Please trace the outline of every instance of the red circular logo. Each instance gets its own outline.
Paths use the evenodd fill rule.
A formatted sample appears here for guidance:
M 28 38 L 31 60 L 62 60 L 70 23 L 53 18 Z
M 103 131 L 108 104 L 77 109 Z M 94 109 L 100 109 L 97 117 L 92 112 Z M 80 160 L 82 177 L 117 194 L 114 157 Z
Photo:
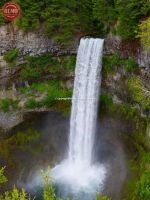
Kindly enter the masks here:
M 2 9 L 2 13 L 3 17 L 10 21 L 14 20 L 15 18 L 19 16 L 20 12 L 20 7 L 15 3 L 9 2 L 5 4 Z

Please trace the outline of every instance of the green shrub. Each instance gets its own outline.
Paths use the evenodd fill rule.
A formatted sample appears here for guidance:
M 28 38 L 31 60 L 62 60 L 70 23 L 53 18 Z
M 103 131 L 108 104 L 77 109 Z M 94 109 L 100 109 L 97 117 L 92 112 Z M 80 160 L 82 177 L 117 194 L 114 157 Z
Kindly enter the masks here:
M 69 90 L 62 89 L 59 82 L 54 81 L 50 81 L 52 82 L 49 82 L 47 91 L 47 95 L 46 96 L 42 102 L 44 103 L 42 104 L 48 107 L 52 105 L 57 102 L 57 99 L 62 98 L 70 98 L 72 94 L 73 93 Z
M 127 72 L 133 72 L 137 70 L 138 69 L 138 65 L 135 61 L 134 59 L 130 58 L 128 59 L 123 61 L 122 64 L 123 64 L 126 71 Z
M 50 94 L 49 94 L 43 99 L 42 103 L 44 106 L 49 107 L 53 105 L 56 101 L 55 97 L 55 93 L 54 95 Z
M 66 72 L 70 71 L 74 71 L 76 63 L 76 57 L 74 56 L 65 56 L 61 58 L 61 61 L 63 68 Z
M 4 112 L 8 112 L 12 109 L 17 109 L 18 107 L 18 100 L 14 100 L 8 98 L 0 100 L 0 109 Z
M 61 199 L 56 197 L 54 187 L 52 183 L 52 179 L 50 175 L 50 170 L 49 168 L 46 172 L 42 171 L 41 172 L 42 176 L 44 180 L 45 185 L 43 193 L 43 199 L 46 200 L 61 200 Z
M 18 89 L 19 91 L 20 92 L 27 95 L 31 93 L 33 94 L 31 90 L 31 89 L 30 85 L 29 87 L 22 86 L 24 87 L 21 87 Z
M 45 82 L 43 83 L 34 83 L 31 85 L 31 89 L 32 89 L 40 93 L 42 93 L 46 92 L 47 88 L 47 83 Z
M 138 65 L 133 58 L 125 59 L 121 59 L 119 55 L 118 54 L 114 54 L 111 56 L 105 56 L 103 60 L 103 62 L 104 68 L 103 68 L 105 73 L 109 73 L 113 72 L 116 68 L 117 67 L 121 67 L 123 66 L 127 73 L 128 72 L 133 72 L 137 70 L 138 69 Z
M 0 185 L 1 185 L 7 182 L 7 179 L 4 174 L 4 169 L 6 168 L 3 167 L 1 168 L 0 169 Z
M 1 100 L 0 105 L 0 109 L 5 112 L 8 112 L 10 108 L 10 101 L 7 99 L 3 99 L 5 100 Z
M 135 107 L 131 107 L 131 105 L 126 103 L 118 104 L 114 104 L 112 98 L 113 97 L 109 94 L 105 93 L 101 95 L 100 102 L 100 114 L 107 113 L 115 114 L 117 118 L 117 116 L 118 116 L 124 120 L 127 120 L 136 121 L 138 116 L 139 116 L 139 112 L 137 108 Z
M 121 61 L 121 60 L 118 54 L 113 54 L 113 55 L 105 57 L 104 56 L 103 63 L 104 68 L 103 68 L 105 73 L 109 73 L 114 71 L 115 67 L 120 65 Z
M 27 107 L 25 108 L 34 109 L 32 108 L 37 108 L 41 107 L 41 106 L 40 102 L 37 102 L 34 97 L 30 97 L 27 101 L 25 106 Z
M 45 173 L 44 171 L 40 172 L 42 173 L 42 176 L 44 180 L 45 185 L 44 188 L 42 196 L 43 194 L 43 200 L 61 200 L 61 198 L 57 197 L 55 193 L 55 191 L 52 180 L 50 176 L 49 170 Z M 36 198 L 31 198 L 30 195 L 27 194 L 24 189 L 20 190 L 18 188 L 14 187 L 12 190 L 8 191 L 3 194 L 0 194 L 0 200 L 33 200 Z M 65 199 L 68 200 L 69 200 L 69 198 Z
M 137 197 L 137 200 L 139 199 L 140 200 L 146 200 L 150 199 L 150 171 L 145 171 L 147 172 L 144 172 L 139 181 L 137 184 L 136 192 L 137 194 L 136 193 Z
M 72 94 L 72 90 L 70 90 L 62 88 L 60 81 L 56 80 L 54 81 L 49 81 L 41 83 L 34 83 L 30 86 L 28 88 L 26 87 L 20 88 L 20 92 L 24 93 L 25 95 L 30 96 L 27 101 L 26 103 L 26 107 L 29 108 L 38 108 L 44 106 L 49 107 L 58 102 L 57 100 L 60 98 L 70 98 Z M 39 93 L 43 95 L 43 99 L 39 100 L 41 101 L 36 101 L 34 95 L 35 94 L 36 94 Z M 32 98 L 31 96 L 32 94 Z
M 11 64 L 12 63 L 16 60 L 19 54 L 19 50 L 17 49 L 12 49 L 8 51 L 7 51 L 4 56 L 4 59 L 6 62 Z
M 146 132 L 142 126 L 140 126 L 138 130 L 131 134 L 124 134 L 124 136 L 123 140 L 126 144 L 128 152 L 128 155 L 131 157 L 128 159 L 131 159 L 129 163 L 130 175 L 129 179 L 126 182 L 124 189 L 123 199 L 144 200 L 145 200 L 149 199 L 150 195 L 150 170 L 149 166 L 150 162 L 150 158 L 149 147 Z
M 142 146 L 141 147 L 140 143 L 134 143 L 132 145 L 133 137 L 131 142 L 130 137 L 127 142 L 128 142 L 127 147 L 131 150 L 132 147 L 132 157 L 129 163 L 128 162 L 130 173 L 130 175 L 124 186 L 123 197 L 123 199 L 127 199 L 140 200 L 145 200 L 149 199 L 150 195 L 149 191 L 150 185 L 149 176 L 150 178 L 150 171 L 145 169 L 145 166 L 148 166 L 150 162 L 150 160 L 145 163 L 144 166 L 141 167 L 142 160 L 146 157 L 147 157 L 148 152 L 147 154 L 146 151 L 143 151 L 143 153 L 139 155 L 140 150 L 136 151 L 138 149 L 133 149 L 138 145 L 140 147 L 139 150 Z M 131 145 L 128 146 L 128 143 L 129 144 Z M 150 159 L 150 155 L 149 153 L 149 157 Z M 136 138 L 136 133 L 135 136 Z M 135 155 L 136 152 L 136 157 Z
M 37 79 L 41 77 L 41 76 L 44 72 L 45 69 L 49 64 L 51 60 L 51 59 L 50 55 L 45 55 L 43 56 L 38 57 L 28 56 L 26 59 L 27 64 L 26 62 L 26 64 L 22 65 L 22 68 L 20 74 L 21 78 L 27 80 Z
M 4 195 L 0 195 L 0 200 L 31 200 L 31 199 L 26 193 L 23 189 L 20 191 L 15 187 L 14 188 L 12 191 L 8 192 L 7 191 Z
M 29 66 L 25 66 L 21 71 L 20 76 L 21 74 L 21 78 L 23 78 L 25 80 L 36 79 L 41 78 L 39 77 L 43 74 L 42 73 L 41 69 L 40 69 L 33 67 Z
M 136 121 L 137 118 L 139 113 L 138 109 L 135 107 L 131 107 L 131 105 L 127 104 L 123 103 L 125 104 L 122 104 L 115 106 L 112 108 L 113 112 L 115 112 L 122 116 L 122 118 L 127 120 Z
M 135 77 L 130 78 L 128 82 L 128 87 L 132 97 L 133 97 L 133 100 L 138 103 L 142 105 L 144 109 L 150 109 L 150 92 L 144 85 L 142 81 L 139 77 L 135 76 Z
M 44 83 L 31 83 L 33 84 L 28 87 L 23 87 L 19 88 L 19 91 L 24 94 L 28 96 L 34 96 L 34 93 L 35 95 L 38 91 L 41 95 L 42 92 L 42 94 L 47 92 L 48 84 L 47 82 L 42 82 Z
M 26 59 L 29 65 L 36 67 L 37 66 L 38 68 L 38 66 L 42 68 L 44 68 L 42 67 L 50 64 L 48 63 L 53 61 L 53 60 L 52 56 L 48 54 L 40 56 L 30 56 L 26 57 Z
M 106 93 L 102 94 L 101 93 L 100 100 L 100 109 L 102 112 L 106 112 L 105 111 L 110 109 L 113 105 L 113 103 L 112 96 L 109 94 L 104 94 Z
M 99 194 L 98 195 L 97 193 L 96 200 L 111 200 L 109 197 Z
M 146 19 L 147 20 L 142 21 L 140 25 L 139 26 L 139 32 L 137 37 L 140 38 L 141 42 L 146 48 L 149 52 L 150 50 L 150 17 Z
M 75 57 L 73 56 L 68 56 L 52 57 L 51 55 L 47 54 L 42 56 L 36 57 L 30 56 L 26 58 L 26 64 L 23 64 L 21 70 L 20 75 L 22 79 L 28 80 L 37 79 L 39 78 L 43 75 L 47 75 L 49 73 L 56 73 L 57 76 L 65 72 L 72 71 L 74 70 L 75 64 Z

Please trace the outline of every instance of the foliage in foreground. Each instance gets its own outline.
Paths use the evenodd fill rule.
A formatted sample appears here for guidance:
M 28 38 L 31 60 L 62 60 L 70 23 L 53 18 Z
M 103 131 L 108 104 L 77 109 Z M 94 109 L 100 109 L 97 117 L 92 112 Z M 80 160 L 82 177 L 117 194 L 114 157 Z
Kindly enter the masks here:
M 57 197 L 55 193 L 55 188 L 54 190 L 52 179 L 50 178 L 49 169 L 46 174 L 43 170 L 41 173 L 45 183 L 45 186 L 43 192 L 43 200 L 61 200 L 61 198 Z M 19 190 L 15 187 L 14 187 L 12 191 L 8 191 L 3 194 L 0 194 L 0 200 L 33 200 L 36 198 L 32 198 L 23 190 L 25 189 Z M 0 171 L 0 186 L 6 182 L 7 180 L 4 174 L 4 168 L 1 168 Z M 96 199 L 97 200 L 110 200 L 110 199 L 103 195 L 97 194 Z M 69 198 L 66 199 L 69 200 Z
M 42 169 L 41 174 L 44 180 L 45 186 L 43 192 L 43 200 L 61 200 L 61 198 L 57 197 L 55 193 L 55 188 L 54 190 L 53 182 L 50 176 L 49 170 L 46 171 L 48 172 L 44 172 Z M 3 194 L 0 194 L 0 200 L 33 200 L 36 198 L 32 198 L 26 193 L 24 189 L 20 190 L 15 187 L 10 191 L 8 191 Z M 0 171 L 0 186 L 8 181 L 4 174 L 4 168 L 1 168 Z M 110 200 L 109 198 L 103 195 L 97 193 L 96 200 Z M 69 200 L 69 198 L 66 199 Z
M 15 187 L 14 188 L 12 191 L 8 192 L 7 191 L 4 195 L 0 195 L 0 200 L 31 200 L 31 198 L 27 195 L 23 189 L 20 191 Z
M 98 195 L 97 193 L 96 200 L 111 200 L 109 197 L 99 194 Z
M 0 169 L 0 185 L 6 183 L 7 181 L 7 179 L 4 174 L 4 170 L 5 168 L 4 167 Z

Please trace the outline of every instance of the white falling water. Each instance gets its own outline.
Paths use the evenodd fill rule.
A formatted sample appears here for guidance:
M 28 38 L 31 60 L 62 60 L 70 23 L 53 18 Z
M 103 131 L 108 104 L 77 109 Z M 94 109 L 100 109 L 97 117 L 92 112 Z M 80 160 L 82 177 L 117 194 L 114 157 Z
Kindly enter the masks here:
M 86 38 L 88 39 L 81 39 L 81 40 L 78 52 L 76 67 L 74 88 L 72 104 L 72 109 L 70 127 L 69 153 L 70 162 L 81 163 L 79 162 L 84 162 L 88 165 L 90 165 L 92 160 L 92 150 L 94 139 L 95 130 L 97 115 L 99 95 L 100 84 L 101 80 L 100 74 L 102 66 L 101 60 L 102 62 L 103 44 L 103 39 L 92 39 Z
M 103 53 L 103 39 L 85 38 L 86 39 L 81 39 L 78 51 L 76 66 L 74 88 L 72 103 L 72 108 L 70 124 L 69 152 L 68 159 L 64 161 L 59 165 L 52 169 L 52 175 L 57 185 L 61 185 L 62 188 L 69 188 L 64 192 L 71 192 L 69 193 L 79 194 L 80 198 L 76 198 L 78 199 L 92 199 L 94 194 L 102 188 L 102 184 L 104 180 L 106 171 L 103 165 L 96 166 L 92 164 L 92 153 L 95 135 L 96 123 L 99 97 L 101 80 L 102 57 Z M 81 198 L 81 193 L 88 193 L 88 196 L 92 195 L 92 197 L 83 197 Z

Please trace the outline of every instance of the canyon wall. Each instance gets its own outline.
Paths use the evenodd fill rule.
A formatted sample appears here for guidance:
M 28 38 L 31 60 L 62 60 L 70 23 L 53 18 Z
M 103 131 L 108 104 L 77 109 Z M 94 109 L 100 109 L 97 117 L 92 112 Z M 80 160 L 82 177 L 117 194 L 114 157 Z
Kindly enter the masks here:
M 80 38 L 75 38 L 70 46 L 66 47 L 60 45 L 55 43 L 49 38 L 45 35 L 43 30 L 36 31 L 25 33 L 20 30 L 15 26 L 8 24 L 0 27 L 0 85 L 0 99 L 10 98 L 15 100 L 17 95 L 16 88 L 18 80 L 19 82 L 18 71 L 20 70 L 19 63 L 23 61 L 24 56 L 29 55 L 36 56 L 41 55 L 46 53 L 50 53 L 57 56 L 62 55 L 67 55 L 76 54 Z M 105 38 L 104 53 L 106 55 L 111 55 L 117 53 L 123 58 L 127 58 L 131 57 L 135 59 L 139 65 L 140 69 L 140 76 L 145 75 L 147 76 L 147 82 L 149 87 L 150 75 L 150 55 L 143 49 L 138 41 L 122 41 L 118 36 L 109 35 Z M 125 85 L 121 78 L 124 76 L 124 71 L 117 71 L 113 74 L 111 74 L 106 78 L 103 77 L 102 91 L 111 93 L 113 97 L 113 101 L 116 103 L 126 102 L 127 95 L 126 83 Z M 9 129 L 22 121 L 25 110 L 9 114 L 0 112 L 0 126 L 4 129 Z M 20 53 L 20 58 L 16 67 L 12 69 L 10 69 L 7 63 L 3 60 L 3 56 L 8 50 L 15 48 L 19 49 Z M 27 97 L 21 97 L 20 105 L 23 105 Z M 71 78 L 67 81 L 71 81 L 71 86 L 73 86 L 73 77 L 71 74 Z M 6 127 L 9 121 L 10 127 Z
M 22 56 L 29 55 L 38 56 L 36 55 L 41 55 L 48 52 L 57 55 L 65 55 L 76 54 L 77 52 L 78 45 L 79 41 L 79 38 L 76 38 L 69 47 L 64 47 L 60 45 L 55 43 L 49 38 L 45 35 L 43 30 L 41 28 L 40 30 L 31 32 L 25 33 L 17 28 L 17 27 L 11 24 L 7 24 L 9 25 L 1 26 L 0 29 L 0 56 L 1 56 L 7 51 L 10 49 L 15 48 L 19 49 L 20 52 Z M 136 60 L 140 67 L 149 68 L 150 70 L 150 54 L 144 50 L 141 46 L 138 41 L 122 41 L 119 37 L 111 35 L 108 35 L 105 39 L 105 44 L 104 53 L 107 55 L 114 54 L 112 53 L 117 53 L 121 55 L 121 56 L 125 58 L 132 57 Z

